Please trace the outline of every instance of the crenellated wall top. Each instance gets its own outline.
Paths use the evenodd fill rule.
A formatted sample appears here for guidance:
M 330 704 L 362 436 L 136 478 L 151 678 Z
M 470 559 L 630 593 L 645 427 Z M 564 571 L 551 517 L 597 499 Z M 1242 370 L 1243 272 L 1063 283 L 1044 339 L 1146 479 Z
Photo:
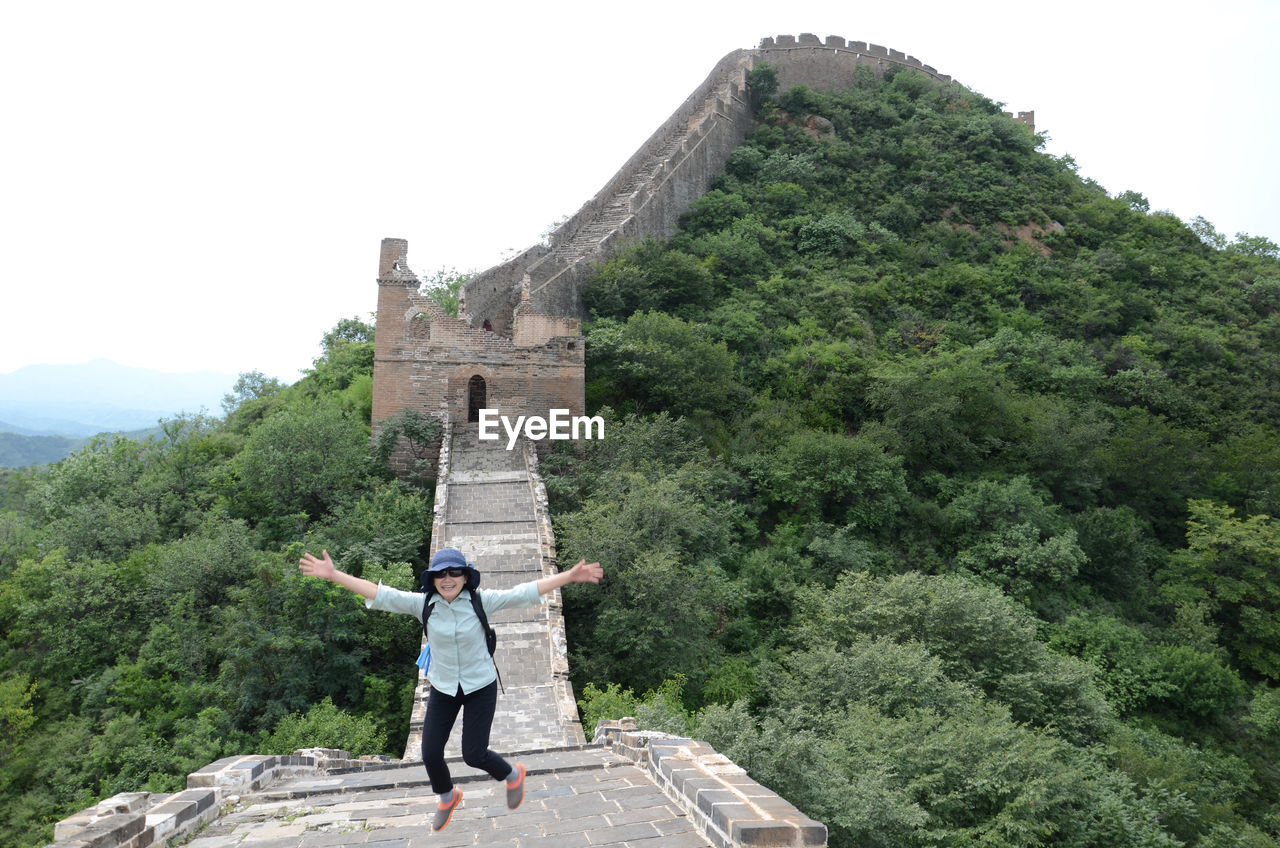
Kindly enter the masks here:
M 766 54 L 774 51 L 797 50 L 826 50 L 879 60 L 883 63 L 892 63 L 919 70 L 941 81 L 952 81 L 951 77 L 938 71 L 915 57 L 894 49 L 861 41 L 850 41 L 841 36 L 829 35 L 824 40 L 811 33 L 803 33 L 798 36 L 784 35 L 763 38 L 756 51 Z

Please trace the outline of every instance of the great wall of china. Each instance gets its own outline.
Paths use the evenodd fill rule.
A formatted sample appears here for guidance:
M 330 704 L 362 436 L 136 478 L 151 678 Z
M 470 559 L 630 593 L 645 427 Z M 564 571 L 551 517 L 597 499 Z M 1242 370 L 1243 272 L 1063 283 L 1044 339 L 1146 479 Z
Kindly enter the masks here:
M 530 780 L 525 806 L 508 814 L 486 776 L 450 759 L 467 797 L 447 832 L 432 834 L 428 825 L 435 805 L 418 753 L 426 681 L 420 678 L 404 756 L 353 759 L 347 752 L 311 748 L 288 756 L 244 755 L 215 762 L 188 776 L 187 790 L 168 796 L 141 792 L 119 794 L 58 823 L 52 848 L 137 848 L 165 844 L 204 848 L 309 848 L 354 844 L 401 848 L 435 845 L 626 845 L 697 846 L 825 846 L 827 830 L 702 742 L 637 729 L 626 721 L 603 723 L 587 743 L 570 683 L 559 592 L 543 607 L 495 617 L 505 687 L 494 726 L 494 746 L 528 764 Z M 479 441 L 468 421 L 477 399 L 508 414 L 560 404 L 577 412 L 582 408 L 581 284 L 595 264 L 640 238 L 668 238 L 691 203 L 703 194 L 752 126 L 747 76 L 762 61 L 775 68 L 780 89 L 802 84 L 821 89 L 850 83 L 857 68 L 909 67 L 946 83 L 952 79 L 901 51 L 833 36 L 765 37 L 757 48 L 731 52 L 598 192 L 543 243 L 470 279 L 462 294 L 460 318 L 451 318 L 418 292 L 420 281 L 409 268 L 404 240 L 384 239 L 379 259 L 374 401 L 374 423 L 405 407 L 418 408 L 447 425 L 436 450 L 438 473 L 431 549 L 457 545 L 480 563 L 487 586 L 506 586 L 556 571 L 555 546 L 535 452 L 527 441 L 516 452 Z M 1016 118 L 1031 125 L 1032 112 Z
M 762 62 L 776 70 L 779 91 L 798 85 L 821 89 L 853 82 L 855 70 L 862 65 L 881 75 L 888 67 L 909 68 L 946 83 L 952 78 L 902 51 L 831 35 L 823 40 L 812 34 L 764 38 L 756 49 L 739 49 L 721 58 L 708 76 L 590 200 L 551 234 L 545 243 L 533 246 L 507 261 L 472 277 L 464 288 L 460 313 L 477 326 L 487 319 L 496 330 L 506 332 L 511 316 L 525 295 L 534 310 L 554 315 L 583 317 L 579 285 L 596 265 L 626 245 L 647 237 L 665 239 L 674 234 L 680 216 L 709 189 L 712 179 L 723 170 L 730 154 L 745 138 L 753 122 L 746 85 L 749 72 Z M 1021 111 L 1016 118 L 1034 128 L 1034 113 Z

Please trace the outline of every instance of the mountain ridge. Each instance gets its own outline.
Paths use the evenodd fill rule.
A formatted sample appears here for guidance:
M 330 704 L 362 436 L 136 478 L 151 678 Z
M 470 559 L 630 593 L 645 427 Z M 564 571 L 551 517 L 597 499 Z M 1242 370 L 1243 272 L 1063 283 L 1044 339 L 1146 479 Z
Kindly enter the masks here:
M 103 357 L 88 362 L 69 365 L 38 364 L 26 366 L 0 376 L 0 431 L 27 436 L 51 436 L 84 437 L 107 431 L 144 429 L 154 426 L 159 419 L 177 414 L 219 410 L 222 397 L 231 390 L 237 376 L 210 371 L 176 373 L 119 364 Z

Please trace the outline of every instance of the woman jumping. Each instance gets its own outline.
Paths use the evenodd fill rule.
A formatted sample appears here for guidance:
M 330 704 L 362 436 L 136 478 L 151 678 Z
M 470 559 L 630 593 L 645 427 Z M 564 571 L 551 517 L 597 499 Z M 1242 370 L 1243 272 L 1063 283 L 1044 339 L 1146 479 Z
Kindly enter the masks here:
M 472 605 L 471 594 L 479 586 L 479 573 L 457 548 L 442 548 L 432 558 L 428 572 L 424 576 L 425 592 L 407 592 L 338 571 L 326 550 L 320 558 L 307 554 L 298 562 L 302 574 L 326 579 L 365 598 L 367 608 L 423 617 L 424 603 L 431 606 L 427 640 L 430 659 L 426 672 L 430 687 L 422 737 L 422 757 L 435 793 L 439 796 L 432 830 L 444 829 L 464 794 L 453 785 L 443 751 L 460 709 L 463 713 L 462 753 L 465 763 L 505 782 L 508 808 L 516 809 L 523 801 L 525 769 L 523 763 L 512 766 L 488 747 L 498 690 L 496 668 L 487 649 L 483 627 Z M 503 609 L 537 605 L 549 592 L 575 582 L 599 583 L 604 574 L 600 564 L 580 561 L 571 569 L 505 590 L 486 590 L 478 594 L 487 617 Z

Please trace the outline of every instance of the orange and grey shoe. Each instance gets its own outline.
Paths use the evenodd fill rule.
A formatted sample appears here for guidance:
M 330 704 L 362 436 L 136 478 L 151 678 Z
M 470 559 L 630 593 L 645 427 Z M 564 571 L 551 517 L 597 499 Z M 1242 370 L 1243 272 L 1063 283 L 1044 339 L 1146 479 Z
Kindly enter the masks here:
M 515 771 L 519 774 L 516 783 L 506 782 L 507 801 L 507 805 L 509 809 L 513 810 L 519 807 L 523 801 L 526 770 L 524 764 L 516 764 Z
M 437 831 L 441 830 L 449 824 L 454 811 L 460 803 L 463 797 L 463 793 L 455 787 L 452 791 L 452 797 L 449 803 L 439 803 L 434 818 L 432 826 L 432 831 Z

